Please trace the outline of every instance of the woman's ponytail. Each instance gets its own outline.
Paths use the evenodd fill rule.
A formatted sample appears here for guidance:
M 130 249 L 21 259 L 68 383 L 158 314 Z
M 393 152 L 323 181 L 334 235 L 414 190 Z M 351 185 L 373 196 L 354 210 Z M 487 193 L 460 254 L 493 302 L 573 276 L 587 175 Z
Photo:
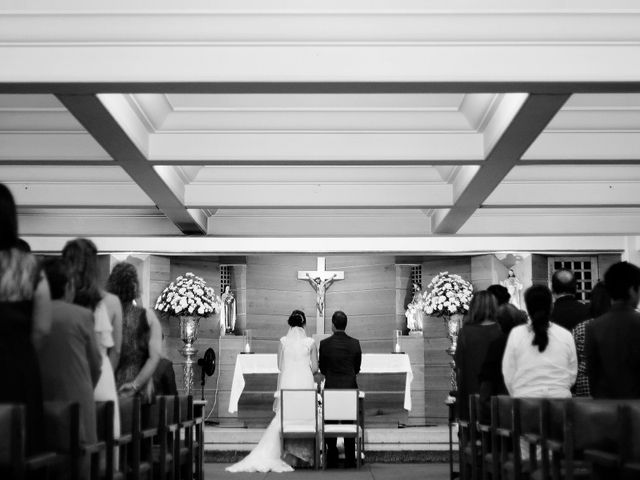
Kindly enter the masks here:
M 552 295 L 550 290 L 545 285 L 535 285 L 526 290 L 524 296 L 525 302 L 528 313 L 531 320 L 532 329 L 534 334 L 532 345 L 537 346 L 541 353 L 547 348 L 549 341 L 548 331 L 550 320 L 550 316 L 552 304 Z

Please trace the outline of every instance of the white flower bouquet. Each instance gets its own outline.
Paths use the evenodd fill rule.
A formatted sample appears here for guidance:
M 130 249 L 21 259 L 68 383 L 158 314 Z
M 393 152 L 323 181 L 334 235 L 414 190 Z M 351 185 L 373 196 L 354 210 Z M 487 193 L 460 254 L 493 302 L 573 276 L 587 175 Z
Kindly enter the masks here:
M 458 275 L 445 272 L 441 272 L 433 278 L 426 290 L 424 301 L 424 310 L 427 315 L 436 316 L 445 316 L 457 314 L 465 314 L 469 309 L 471 298 L 473 294 L 473 288 L 471 284 Z
M 207 317 L 215 312 L 215 308 L 219 303 L 212 287 L 206 287 L 206 281 L 190 272 L 188 272 L 183 275 L 179 276 L 165 288 L 158 298 L 155 305 L 155 310 L 177 316 L 194 316 Z

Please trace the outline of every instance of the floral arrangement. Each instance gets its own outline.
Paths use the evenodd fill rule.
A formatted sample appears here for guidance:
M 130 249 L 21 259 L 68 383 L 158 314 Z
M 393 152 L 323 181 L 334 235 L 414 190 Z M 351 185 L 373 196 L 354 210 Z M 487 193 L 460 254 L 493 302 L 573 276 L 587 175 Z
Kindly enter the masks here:
M 473 292 L 473 288 L 471 284 L 458 275 L 445 272 L 441 272 L 434 277 L 428 286 L 424 298 L 424 310 L 427 315 L 440 316 L 459 314 L 463 314 L 468 311 Z
M 175 316 L 188 315 L 207 317 L 213 313 L 219 302 L 213 288 L 206 286 L 206 281 L 190 272 L 188 272 L 183 275 L 179 276 L 165 288 L 156 301 L 155 309 Z

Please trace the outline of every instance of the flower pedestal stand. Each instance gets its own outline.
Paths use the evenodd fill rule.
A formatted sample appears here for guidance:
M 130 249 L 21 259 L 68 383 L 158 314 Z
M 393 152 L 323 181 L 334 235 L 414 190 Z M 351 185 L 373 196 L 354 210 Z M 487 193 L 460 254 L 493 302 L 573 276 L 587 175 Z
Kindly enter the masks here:
M 451 375 L 451 389 L 453 392 L 457 392 L 457 384 L 455 359 L 455 354 L 457 347 L 457 342 L 459 331 L 461 327 L 463 316 L 462 314 L 455 314 L 443 317 L 447 333 L 447 337 L 451 341 L 451 345 L 445 350 L 452 358 L 449 364 L 452 368 Z
M 192 316 L 180 316 L 180 332 L 181 338 L 185 345 L 179 352 L 185 357 L 185 363 L 183 368 L 184 380 L 184 386 L 186 395 L 191 395 L 193 386 L 193 371 L 194 357 L 197 352 L 193 345 L 198 337 L 198 330 L 200 317 Z

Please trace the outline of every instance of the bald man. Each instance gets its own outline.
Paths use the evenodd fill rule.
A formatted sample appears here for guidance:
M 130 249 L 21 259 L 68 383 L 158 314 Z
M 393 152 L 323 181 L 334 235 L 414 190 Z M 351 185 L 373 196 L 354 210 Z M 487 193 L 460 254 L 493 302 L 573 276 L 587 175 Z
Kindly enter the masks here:
M 561 326 L 570 331 L 578 324 L 583 321 L 589 319 L 590 315 L 588 306 L 582 303 L 575 298 L 576 290 L 576 283 L 575 276 L 571 270 L 561 269 L 554 272 L 552 279 L 552 290 L 555 300 L 551 316 L 551 321 Z

